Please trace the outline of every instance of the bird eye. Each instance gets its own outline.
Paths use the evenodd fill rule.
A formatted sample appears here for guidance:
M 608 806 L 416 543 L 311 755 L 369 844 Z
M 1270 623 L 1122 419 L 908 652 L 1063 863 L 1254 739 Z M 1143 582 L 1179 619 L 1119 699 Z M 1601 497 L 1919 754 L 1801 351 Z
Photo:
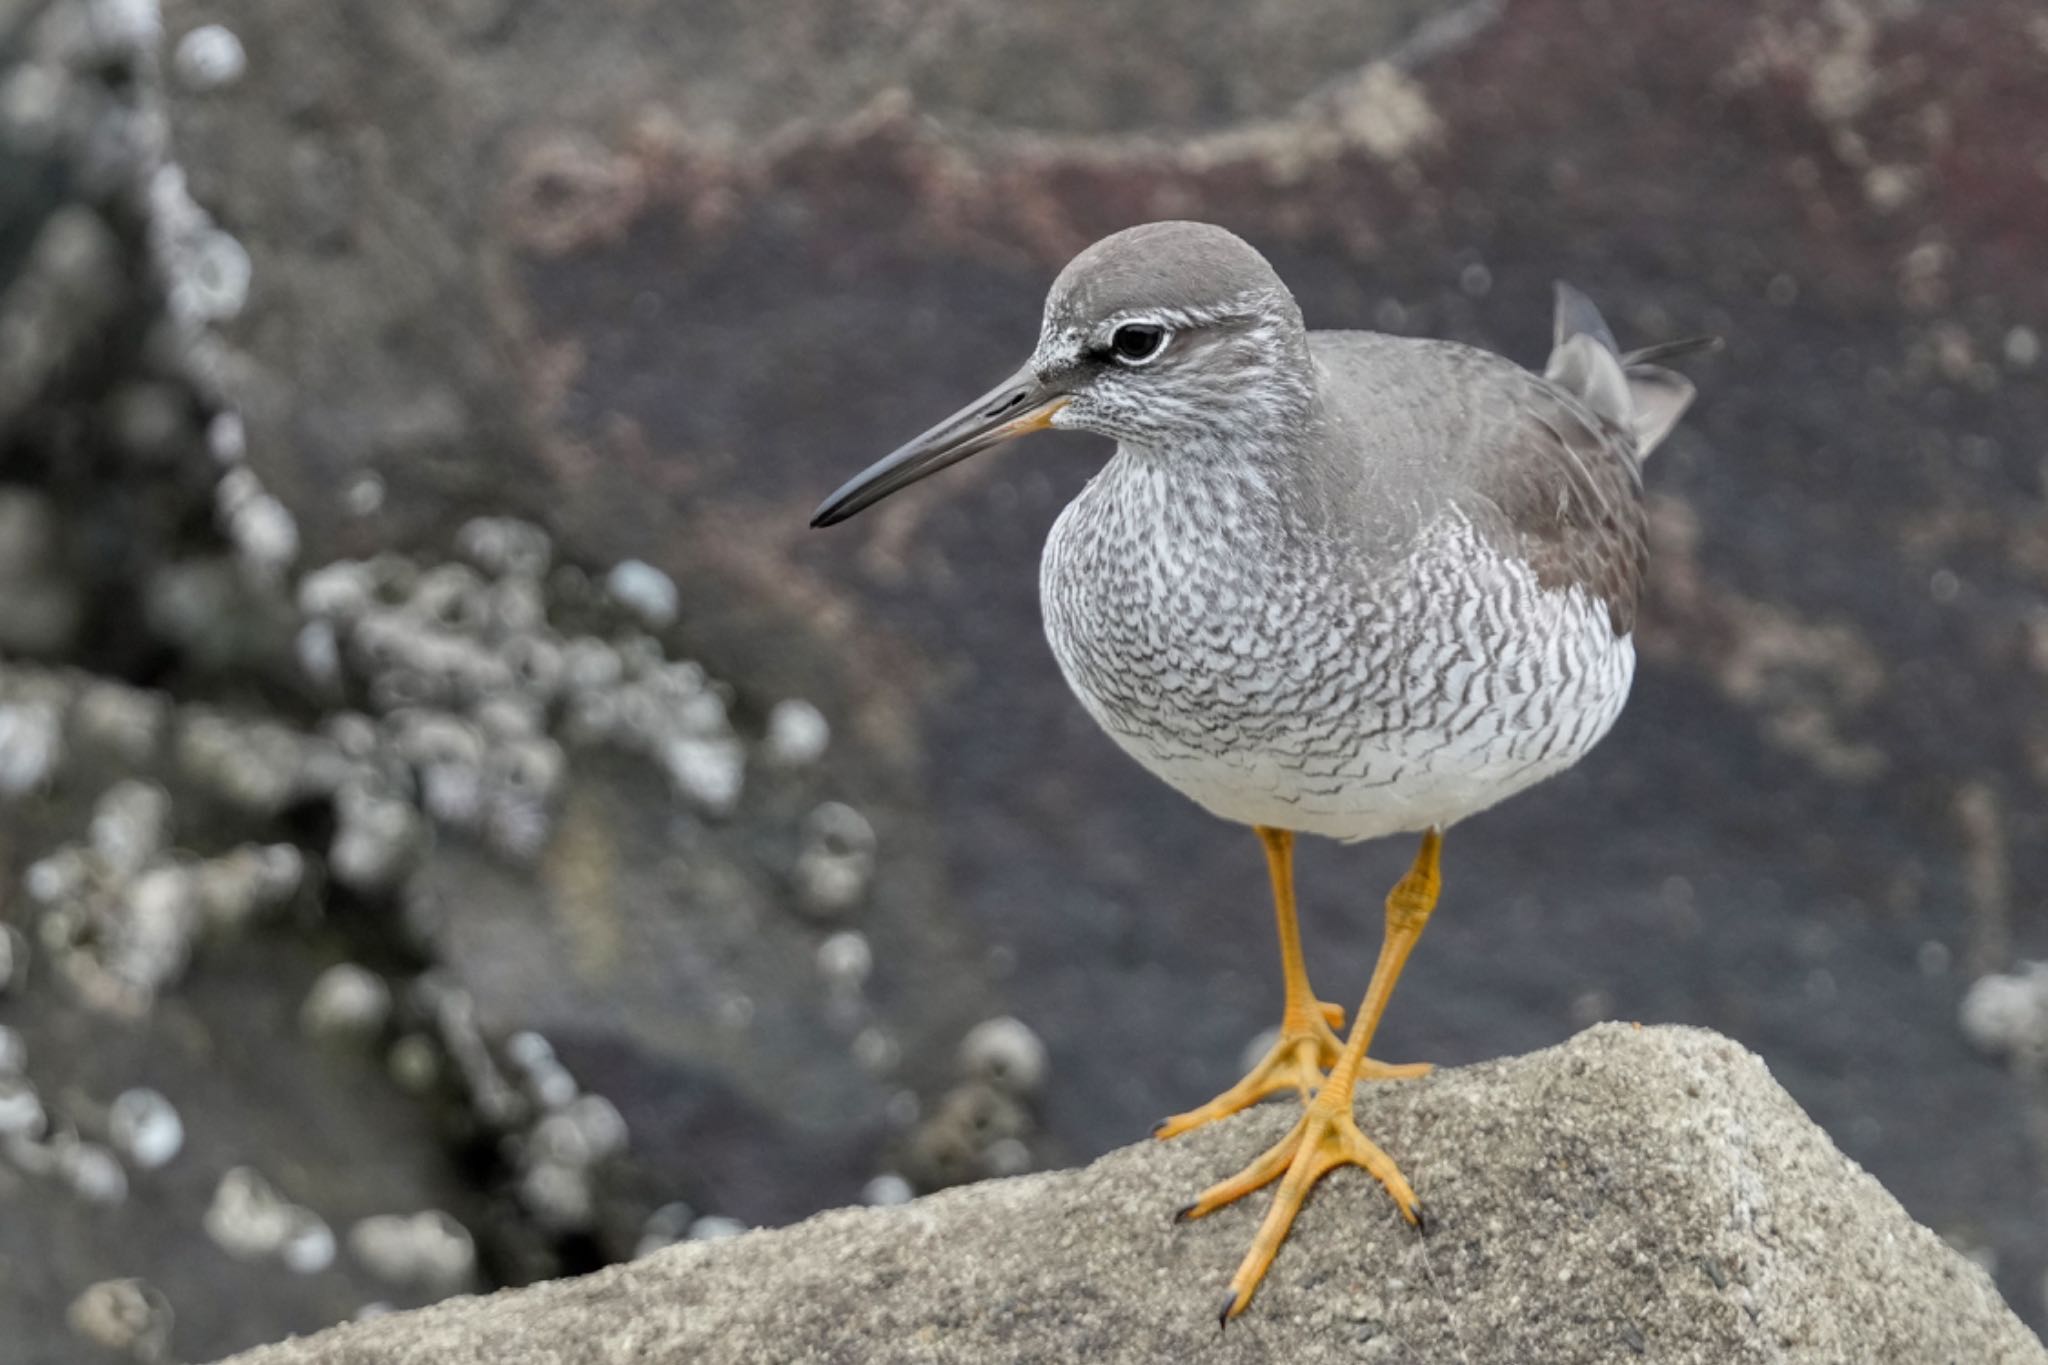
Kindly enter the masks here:
M 1142 363 L 1156 357 L 1163 348 L 1168 336 L 1165 328 L 1155 324 L 1127 323 L 1117 328 L 1111 339 L 1111 350 L 1118 360 L 1131 364 Z

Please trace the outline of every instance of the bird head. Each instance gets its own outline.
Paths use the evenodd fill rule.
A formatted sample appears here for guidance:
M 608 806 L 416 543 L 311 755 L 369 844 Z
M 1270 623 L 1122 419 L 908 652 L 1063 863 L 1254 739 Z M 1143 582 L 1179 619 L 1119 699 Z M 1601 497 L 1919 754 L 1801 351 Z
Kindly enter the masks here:
M 1126 229 L 1089 246 L 1062 271 L 1049 292 L 1037 347 L 1022 367 L 996 387 L 849 481 L 817 510 L 812 525 L 832 525 L 940 469 L 1029 432 L 1050 428 L 1086 430 L 1108 436 L 1137 451 L 1188 458 L 1257 441 L 1303 418 L 1312 398 L 1305 330 L 1294 299 L 1259 252 L 1225 229 L 1194 222 L 1162 222 Z

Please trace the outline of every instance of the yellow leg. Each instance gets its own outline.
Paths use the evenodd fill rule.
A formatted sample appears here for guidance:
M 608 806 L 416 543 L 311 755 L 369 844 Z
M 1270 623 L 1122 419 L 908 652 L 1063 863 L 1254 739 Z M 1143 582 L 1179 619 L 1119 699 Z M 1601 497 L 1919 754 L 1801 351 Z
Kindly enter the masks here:
M 1299 936 L 1292 872 L 1293 833 L 1286 830 L 1256 827 L 1267 857 L 1279 934 L 1285 993 L 1280 1037 L 1250 1072 L 1230 1089 L 1198 1108 L 1168 1118 L 1154 1128 L 1154 1136 L 1164 1140 L 1240 1111 L 1270 1095 L 1292 1089 L 1306 1104 L 1322 1080 L 1323 1069 L 1336 1061 L 1342 1049 L 1334 1030 L 1343 1026 L 1344 1012 L 1340 1006 L 1317 1001 L 1309 984 Z M 1365 1058 L 1358 1063 L 1357 1074 L 1368 1079 L 1410 1079 L 1428 1074 L 1429 1064 L 1387 1065 Z
M 1358 1131 L 1352 1111 L 1353 1092 L 1365 1061 L 1365 1053 L 1407 959 L 1435 907 L 1440 887 L 1440 835 L 1434 829 L 1425 834 L 1414 864 L 1386 899 L 1386 932 L 1373 977 L 1350 1034 L 1325 1081 L 1288 1135 L 1235 1177 L 1208 1190 L 1181 1215 L 1197 1218 L 1279 1179 L 1280 1187 L 1248 1253 L 1233 1276 L 1219 1317 L 1225 1322 L 1243 1311 L 1267 1271 L 1310 1189 L 1329 1171 L 1341 1165 L 1361 1165 L 1380 1181 L 1410 1224 L 1421 1228 L 1425 1214 L 1413 1191 L 1390 1157 Z

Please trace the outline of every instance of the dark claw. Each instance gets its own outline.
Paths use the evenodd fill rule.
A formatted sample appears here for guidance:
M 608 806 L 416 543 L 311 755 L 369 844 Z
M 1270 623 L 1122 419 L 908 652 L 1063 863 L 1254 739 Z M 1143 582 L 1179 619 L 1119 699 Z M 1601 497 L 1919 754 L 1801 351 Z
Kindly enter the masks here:
M 1151 1130 L 1151 1136 L 1158 1139 L 1171 1121 L 1171 1116 L 1157 1121 Z
M 1413 1223 L 1419 1235 L 1428 1236 L 1437 1230 L 1439 1220 L 1418 1200 L 1413 1207 Z
M 1238 1298 L 1235 1289 L 1227 1292 L 1218 1316 L 1219 1331 L 1226 1328 L 1232 1316 L 1232 1311 Z
M 1177 1224 L 1187 1221 L 1196 1208 L 1198 1203 L 1189 1203 L 1176 1210 L 1172 1217 L 1172 1221 Z

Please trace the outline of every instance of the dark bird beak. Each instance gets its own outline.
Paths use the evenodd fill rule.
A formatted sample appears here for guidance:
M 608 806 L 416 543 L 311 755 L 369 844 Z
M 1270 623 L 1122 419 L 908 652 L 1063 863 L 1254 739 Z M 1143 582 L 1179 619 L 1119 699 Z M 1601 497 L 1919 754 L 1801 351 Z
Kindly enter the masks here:
M 813 528 L 837 524 L 912 483 L 975 454 L 1029 432 L 1044 430 L 1068 399 L 1056 386 L 1040 381 L 1027 367 L 956 413 L 849 480 L 820 506 L 811 520 Z

